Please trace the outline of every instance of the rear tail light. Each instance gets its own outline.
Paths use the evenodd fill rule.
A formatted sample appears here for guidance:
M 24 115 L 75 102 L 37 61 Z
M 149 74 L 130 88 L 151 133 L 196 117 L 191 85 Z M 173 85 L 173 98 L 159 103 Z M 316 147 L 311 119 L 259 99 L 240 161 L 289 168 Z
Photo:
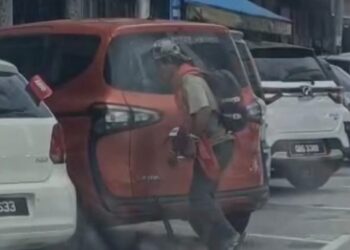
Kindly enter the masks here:
M 268 105 L 276 101 L 282 97 L 283 95 L 282 91 L 278 90 L 279 89 L 268 88 L 264 88 L 264 100 L 266 104 L 267 105 Z
M 62 127 L 58 124 L 56 124 L 53 128 L 51 141 L 50 150 L 50 157 L 53 163 L 56 164 L 61 164 L 65 162 L 66 158 L 66 151 L 64 137 L 63 131 Z
M 329 93 L 328 95 L 334 102 L 339 104 L 343 102 L 343 96 L 342 92 L 335 92 L 333 93 Z
M 159 121 L 161 117 L 159 113 L 157 111 L 140 108 L 133 108 L 132 111 L 133 120 L 132 118 L 133 128 L 137 128 L 146 126 L 151 125 Z
M 94 126 L 93 128 L 95 133 L 99 135 L 102 134 L 107 134 L 122 131 L 130 127 L 131 121 L 130 110 L 126 107 L 121 106 L 105 105 L 98 105 L 93 108 L 93 116 Z
M 151 110 L 139 108 L 130 108 L 125 106 L 117 105 L 97 105 L 93 107 L 92 111 L 94 127 L 93 126 L 94 132 L 98 135 L 104 135 L 121 132 L 127 130 L 150 125 L 160 120 L 160 116 L 158 112 Z

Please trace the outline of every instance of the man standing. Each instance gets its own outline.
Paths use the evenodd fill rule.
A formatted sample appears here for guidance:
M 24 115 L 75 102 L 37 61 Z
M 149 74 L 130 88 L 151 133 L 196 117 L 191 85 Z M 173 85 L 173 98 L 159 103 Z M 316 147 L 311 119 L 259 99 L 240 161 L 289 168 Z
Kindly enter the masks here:
M 157 41 L 154 45 L 152 52 L 157 64 L 160 75 L 164 81 L 171 84 L 175 95 L 175 100 L 179 108 L 187 118 L 180 130 L 186 134 L 195 141 L 196 152 L 195 154 L 194 173 L 190 193 L 190 217 L 189 221 L 194 230 L 207 245 L 210 250 L 237 250 L 239 246 L 239 235 L 227 220 L 220 206 L 215 200 L 215 193 L 218 185 L 220 174 L 224 168 L 228 166 L 232 159 L 233 149 L 233 139 L 232 135 L 227 134 L 225 129 L 220 123 L 218 117 L 218 105 L 213 94 L 198 68 L 194 67 L 190 58 L 183 53 L 178 45 L 169 39 Z M 187 148 L 182 151 L 194 151 L 190 143 L 186 143 Z

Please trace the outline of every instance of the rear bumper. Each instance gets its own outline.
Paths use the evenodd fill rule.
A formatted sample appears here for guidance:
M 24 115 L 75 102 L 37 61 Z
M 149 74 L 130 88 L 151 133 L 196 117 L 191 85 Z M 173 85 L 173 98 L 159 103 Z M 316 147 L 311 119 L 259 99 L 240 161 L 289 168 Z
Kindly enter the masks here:
M 272 158 L 272 162 L 273 176 L 280 177 L 284 176 L 284 172 L 285 168 L 289 167 L 300 166 L 311 166 L 309 165 L 317 166 L 321 166 L 319 167 L 325 166 L 331 168 L 335 171 L 339 169 L 344 160 L 344 154 L 342 150 L 331 150 L 329 154 L 320 156 L 295 157 L 291 157 L 285 152 L 278 152 L 273 154 Z
M 311 163 L 326 162 L 330 163 L 334 162 L 334 163 L 343 161 L 344 155 L 342 151 L 343 150 L 338 150 L 334 149 L 327 154 L 326 155 L 310 156 L 290 157 L 287 152 L 277 152 L 273 154 L 272 159 L 275 162 L 285 163 L 288 162 L 298 163 L 303 162 Z
M 129 199 L 119 200 L 116 210 L 113 211 L 113 214 L 105 211 L 102 215 L 101 213 L 95 217 L 100 219 L 103 224 L 113 226 L 119 224 L 144 222 L 145 221 L 151 221 L 160 220 L 165 217 L 169 219 L 186 219 L 188 215 L 188 210 L 189 206 L 188 201 L 188 197 L 182 196 L 177 196 L 175 197 L 158 197 L 146 199 Z M 265 205 L 269 197 L 269 189 L 267 185 L 259 187 L 241 190 L 222 192 L 217 193 L 217 200 L 221 205 L 226 213 L 248 211 L 250 212 L 259 209 Z
M 27 249 L 44 247 L 63 242 L 67 240 L 74 234 L 76 227 L 76 197 L 75 190 L 67 174 L 64 166 L 55 166 L 55 169 L 49 179 L 41 183 L 5 184 L 0 184 L 0 197 L 22 197 L 26 198 L 29 212 L 28 216 L 14 216 L 0 217 L 0 248 L 17 249 L 25 247 Z
M 350 148 L 349 140 L 346 132 L 345 131 L 344 126 L 340 126 L 333 131 L 309 132 L 298 133 L 296 132 L 283 133 L 275 131 L 272 129 L 268 129 L 268 132 L 266 138 L 267 145 L 272 148 L 273 148 L 276 143 L 280 141 L 301 141 L 324 140 L 337 140 L 341 148 L 342 149 L 346 148 Z

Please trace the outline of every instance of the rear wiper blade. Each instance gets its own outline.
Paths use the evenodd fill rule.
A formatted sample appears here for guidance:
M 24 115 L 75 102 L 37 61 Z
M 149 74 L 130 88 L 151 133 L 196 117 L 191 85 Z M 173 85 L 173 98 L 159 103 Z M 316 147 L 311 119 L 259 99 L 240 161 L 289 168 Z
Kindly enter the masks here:
M 280 88 L 270 87 L 263 87 L 263 92 L 266 93 L 274 94 L 291 93 L 300 93 L 302 89 L 303 86 L 299 86 L 301 87 L 284 87 Z M 338 86 L 334 87 L 319 87 L 309 86 L 312 88 L 312 92 L 315 93 L 321 93 L 325 92 L 330 93 L 338 93 L 344 90 L 343 89 L 343 88 Z

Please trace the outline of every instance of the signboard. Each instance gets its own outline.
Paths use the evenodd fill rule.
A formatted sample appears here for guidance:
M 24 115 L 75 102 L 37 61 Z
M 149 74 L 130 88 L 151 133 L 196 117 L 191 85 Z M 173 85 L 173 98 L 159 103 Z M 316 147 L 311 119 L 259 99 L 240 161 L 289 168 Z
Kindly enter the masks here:
M 170 11 L 168 12 L 170 13 L 169 16 L 170 20 L 180 20 L 181 18 L 181 9 L 182 5 L 181 0 L 169 0 Z
M 291 23 L 282 21 L 264 18 L 253 16 L 244 15 L 237 13 L 214 8 L 209 7 L 211 6 L 191 5 L 187 6 L 186 13 L 186 20 L 203 22 L 207 22 L 214 23 L 226 26 L 230 28 L 262 32 L 273 34 L 286 35 L 291 35 L 292 31 Z

